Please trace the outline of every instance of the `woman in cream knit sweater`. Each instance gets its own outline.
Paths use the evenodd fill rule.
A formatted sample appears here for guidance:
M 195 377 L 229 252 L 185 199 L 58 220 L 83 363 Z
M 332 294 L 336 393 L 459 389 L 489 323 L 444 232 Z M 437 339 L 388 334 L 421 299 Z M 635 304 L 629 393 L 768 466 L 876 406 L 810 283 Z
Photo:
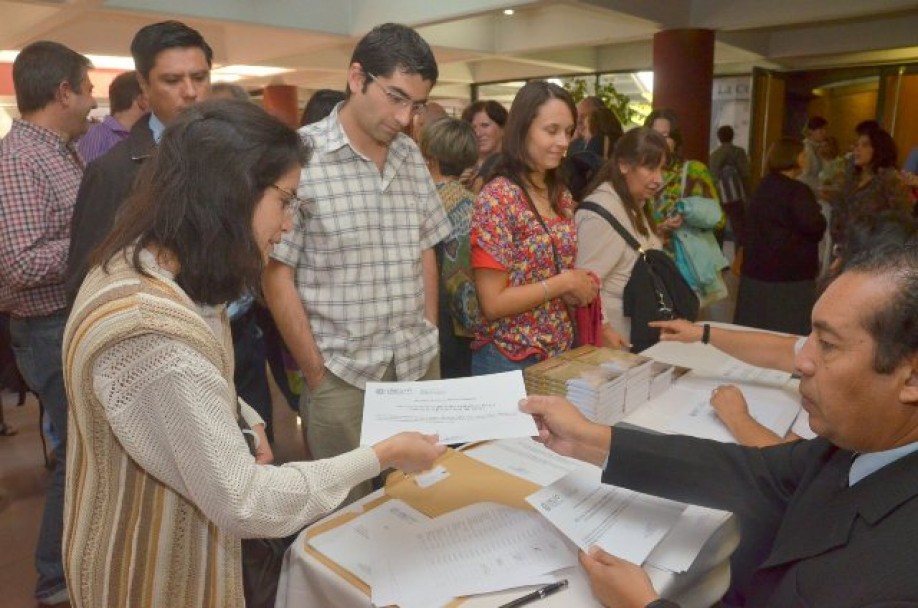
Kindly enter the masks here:
M 95 266 L 82 285 L 65 332 L 64 359 L 70 414 L 63 559 L 73 606 L 121 606 L 244 606 L 239 539 L 288 535 L 335 508 L 353 486 L 392 466 L 408 471 L 427 469 L 443 450 L 436 437 L 407 432 L 328 460 L 289 463 L 279 467 L 260 465 L 240 429 L 261 423 L 248 406 L 238 400 L 233 387 L 233 353 L 224 303 L 259 287 L 261 270 L 273 246 L 291 226 L 300 169 L 308 155 L 296 133 L 252 104 L 215 100 L 188 109 L 167 129 L 153 158 L 145 166 L 109 237 L 96 252 Z

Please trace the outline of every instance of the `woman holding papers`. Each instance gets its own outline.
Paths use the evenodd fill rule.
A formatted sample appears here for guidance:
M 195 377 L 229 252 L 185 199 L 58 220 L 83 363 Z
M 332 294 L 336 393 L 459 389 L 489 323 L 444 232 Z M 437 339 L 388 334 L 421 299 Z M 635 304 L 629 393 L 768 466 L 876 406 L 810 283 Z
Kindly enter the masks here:
M 613 216 L 638 242 L 643 249 L 662 249 L 664 245 L 656 233 L 656 227 L 649 204 L 662 184 L 662 168 L 668 160 L 668 147 L 664 136 L 648 128 L 637 128 L 626 133 L 616 144 L 611 160 L 602 166 L 586 191 L 590 192 L 584 200 L 598 205 Z M 638 254 L 615 230 L 609 222 L 594 211 L 583 209 L 575 214 L 578 241 L 577 266 L 593 271 L 601 280 L 600 292 L 604 316 L 602 331 L 603 344 L 613 348 L 630 348 L 631 320 L 623 314 L 623 296 Z
M 545 81 L 531 81 L 521 88 L 513 102 L 505 129 L 501 157 L 495 170 L 497 176 L 482 188 L 475 202 L 471 232 L 472 264 L 483 322 L 477 329 L 473 344 L 472 375 L 523 369 L 538 361 L 570 349 L 573 344 L 573 324 L 567 306 L 586 306 L 594 300 L 599 286 L 587 270 L 574 269 L 577 243 L 572 213 L 573 200 L 557 172 L 576 126 L 576 109 L 570 95 L 561 87 Z
M 225 305 L 249 290 L 258 291 L 262 269 L 273 247 L 290 228 L 299 200 L 295 195 L 301 167 L 309 156 L 296 133 L 254 105 L 235 101 L 213 101 L 187 108 L 166 130 L 153 158 L 147 162 L 110 235 L 95 253 L 94 267 L 83 283 L 68 322 L 64 344 L 65 375 L 71 418 L 63 553 L 72 604 L 77 607 L 110 605 L 243 607 L 240 538 L 288 536 L 335 507 L 352 487 L 391 466 L 410 471 L 426 469 L 443 450 L 433 437 L 408 432 L 330 459 L 273 466 L 261 419 L 237 397 L 233 385 L 233 353 Z M 254 446 L 246 445 L 250 428 L 254 430 Z

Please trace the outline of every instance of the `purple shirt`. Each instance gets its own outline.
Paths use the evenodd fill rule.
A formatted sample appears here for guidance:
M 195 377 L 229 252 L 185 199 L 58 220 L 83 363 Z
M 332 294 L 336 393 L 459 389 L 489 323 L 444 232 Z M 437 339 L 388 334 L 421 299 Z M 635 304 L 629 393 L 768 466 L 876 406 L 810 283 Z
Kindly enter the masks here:
M 113 116 L 109 115 L 100 123 L 95 124 L 77 141 L 77 148 L 87 164 L 106 153 L 116 144 L 127 137 L 130 133 Z

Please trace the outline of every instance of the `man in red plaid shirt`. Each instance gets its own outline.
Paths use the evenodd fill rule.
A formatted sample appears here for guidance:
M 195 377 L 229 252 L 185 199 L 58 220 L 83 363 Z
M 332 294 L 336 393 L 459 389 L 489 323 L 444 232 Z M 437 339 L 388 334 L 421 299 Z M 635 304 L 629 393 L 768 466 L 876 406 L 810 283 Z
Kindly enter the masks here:
M 62 372 L 62 339 L 66 319 L 65 276 L 72 213 L 84 166 L 73 142 L 88 129 L 87 115 L 96 105 L 88 75 L 91 64 L 86 57 L 56 42 L 38 41 L 23 48 L 13 64 L 13 78 L 20 118 L 14 121 L 11 131 L 0 143 L 0 312 L 11 314 L 10 329 L 17 364 L 30 389 L 37 394 L 61 440 L 55 448 L 56 465 L 48 491 L 35 559 L 38 579 L 35 595 L 40 605 L 56 605 L 69 600 L 61 559 L 67 425 L 67 403 Z

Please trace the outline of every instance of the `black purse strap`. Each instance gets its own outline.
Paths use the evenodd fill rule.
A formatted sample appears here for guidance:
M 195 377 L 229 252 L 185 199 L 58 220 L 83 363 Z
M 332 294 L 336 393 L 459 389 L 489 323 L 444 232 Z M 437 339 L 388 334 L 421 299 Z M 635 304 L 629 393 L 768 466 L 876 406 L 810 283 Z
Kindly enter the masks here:
M 631 248 L 640 253 L 644 253 L 639 243 L 612 214 L 595 202 L 589 201 L 583 201 L 578 206 L 578 210 L 583 209 L 591 211 L 605 219 L 625 241 Z
M 648 263 L 643 249 L 638 242 L 611 213 L 593 201 L 584 201 L 578 205 L 578 209 L 584 209 L 594 212 L 606 220 L 624 240 L 633 249 L 639 254 L 640 259 L 644 260 L 647 270 L 652 282 L 660 318 L 669 320 L 674 318 L 673 307 L 665 286 L 662 280 Z

